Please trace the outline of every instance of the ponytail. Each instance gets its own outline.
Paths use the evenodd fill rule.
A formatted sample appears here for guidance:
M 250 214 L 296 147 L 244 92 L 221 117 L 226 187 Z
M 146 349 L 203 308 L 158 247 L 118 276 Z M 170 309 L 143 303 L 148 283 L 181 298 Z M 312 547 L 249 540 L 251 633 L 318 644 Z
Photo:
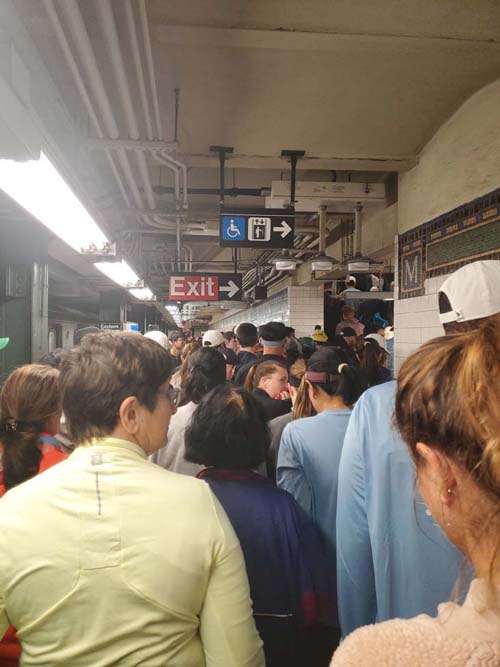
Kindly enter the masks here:
M 367 387 L 364 371 L 345 362 L 345 357 L 342 352 L 334 348 L 324 348 L 314 353 L 310 359 L 307 366 L 306 379 L 312 382 L 330 396 L 340 396 L 346 405 L 353 405 Z
M 361 368 L 364 369 L 365 374 L 369 387 L 374 386 L 381 383 L 380 371 L 383 366 L 383 358 L 386 353 L 374 339 L 365 339 L 361 362 Z
M 254 364 L 249 370 L 246 377 L 244 384 L 244 389 L 250 392 L 251 392 L 256 388 L 254 384 L 254 380 L 258 364 Z
M 224 356 L 217 350 L 211 347 L 205 347 L 191 354 L 188 360 L 188 372 L 187 379 L 183 388 L 179 403 L 180 407 L 190 402 L 198 404 L 204 396 L 208 393 L 216 386 L 224 383 L 226 379 L 226 362 Z
M 40 425 L 14 422 L 16 429 L 8 429 L 8 421 L 2 424 L 1 442 L 3 450 L 2 455 L 3 481 L 6 491 L 34 476 L 38 473 L 41 457 L 41 452 L 38 446 L 38 442 L 42 429 Z
M 0 424 L 0 443 L 2 447 L 2 461 L 4 484 L 6 489 L 12 488 L 37 474 L 39 469 L 41 454 L 38 444 L 39 438 L 45 427 L 48 419 L 61 411 L 61 398 L 59 386 L 59 371 L 49 366 L 32 364 L 20 367 L 11 373 L 3 385 L 0 397 L 0 410 L 2 417 Z

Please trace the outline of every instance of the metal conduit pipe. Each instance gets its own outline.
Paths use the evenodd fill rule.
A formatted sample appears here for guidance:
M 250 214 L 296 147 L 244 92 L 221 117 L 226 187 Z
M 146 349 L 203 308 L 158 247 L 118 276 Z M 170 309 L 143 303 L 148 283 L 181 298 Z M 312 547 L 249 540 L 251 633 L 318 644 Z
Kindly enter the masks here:
M 139 88 L 141 104 L 146 126 L 146 131 L 148 139 L 152 140 L 154 137 L 152 122 L 148 99 L 144 74 L 136 24 L 131 0 L 124 0 L 124 5 L 127 25 L 129 33 L 131 48 L 135 70 Z
M 356 254 L 361 255 L 362 253 L 361 249 L 362 241 L 362 214 L 363 206 L 359 203 L 355 208 L 355 223 L 356 245 Z
M 149 26 L 146 9 L 145 0 L 139 0 L 139 8 L 141 24 L 146 55 L 146 68 L 148 72 L 153 103 L 158 139 L 163 141 L 163 131 L 161 121 L 154 63 Z M 163 153 L 162 156 L 165 164 L 170 162 L 183 172 L 184 181 L 183 186 L 183 205 L 186 210 L 188 206 L 187 193 L 187 166 L 183 163 L 170 156 L 169 154 Z M 179 194 L 175 196 L 179 199 Z
M 147 71 L 149 76 L 149 80 L 153 102 L 153 106 L 158 140 L 162 140 L 163 136 L 157 88 L 156 84 L 155 71 L 148 20 L 145 0 L 138 0 L 140 20 L 145 48 Z
M 101 21 L 107 50 L 115 73 L 118 91 L 124 112 L 129 138 L 137 140 L 141 137 L 127 78 L 115 20 L 110 0 L 100 0 L 96 5 Z M 144 154 L 139 151 L 136 156 L 147 202 L 150 208 L 155 208 L 155 204 L 150 177 Z
M 163 154 L 158 152 L 154 154 L 155 159 L 161 164 L 172 170 L 174 173 L 175 182 L 174 191 L 176 202 L 180 201 L 180 181 L 179 177 L 180 171 L 180 167 L 174 163 Z M 184 188 L 185 197 L 187 195 L 187 188 Z
M 51 21 L 68 66 L 70 70 L 77 88 L 80 94 L 87 112 L 94 128 L 96 135 L 100 138 L 104 138 L 104 133 L 101 125 L 89 96 L 81 75 L 80 71 L 67 40 L 65 33 L 55 8 L 53 0 L 44 0 L 45 7 Z M 107 157 L 114 177 L 120 190 L 122 196 L 127 206 L 131 207 L 131 202 L 116 164 L 111 150 L 106 148 L 105 153 Z
M 175 159 L 170 155 L 165 153 L 161 153 L 161 155 L 165 160 L 169 161 L 183 172 L 183 206 L 186 210 L 188 207 L 188 201 L 187 194 L 188 196 L 187 177 L 187 166 L 183 163 Z
M 81 60 L 89 82 L 104 119 L 104 123 L 108 136 L 114 139 L 119 139 L 119 129 L 111 107 L 110 101 L 98 67 L 87 30 L 77 0 L 66 0 L 61 6 L 72 34 L 75 46 Z M 124 151 L 118 151 L 118 158 L 137 207 L 143 207 L 143 202 L 127 157 Z

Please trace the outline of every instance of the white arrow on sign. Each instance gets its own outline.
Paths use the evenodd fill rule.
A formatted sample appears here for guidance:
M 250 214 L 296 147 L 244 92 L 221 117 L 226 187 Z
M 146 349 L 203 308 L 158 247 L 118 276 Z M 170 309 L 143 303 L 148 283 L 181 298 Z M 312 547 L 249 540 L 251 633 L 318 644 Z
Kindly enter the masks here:
M 292 231 L 292 228 L 284 219 L 279 227 L 273 227 L 273 231 L 277 232 L 281 232 L 281 237 L 284 238 Z
M 227 292 L 230 299 L 233 298 L 240 289 L 234 282 L 235 281 L 230 280 L 227 286 L 225 286 L 219 287 L 219 292 Z

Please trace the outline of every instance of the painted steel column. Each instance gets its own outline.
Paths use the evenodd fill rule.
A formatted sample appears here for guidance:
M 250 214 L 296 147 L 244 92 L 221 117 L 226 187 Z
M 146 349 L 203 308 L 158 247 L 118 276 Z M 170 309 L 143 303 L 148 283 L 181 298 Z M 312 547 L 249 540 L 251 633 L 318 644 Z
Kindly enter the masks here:
M 34 262 L 32 266 L 31 277 L 31 358 L 33 364 L 37 362 L 48 352 L 48 304 L 49 274 L 48 263 Z

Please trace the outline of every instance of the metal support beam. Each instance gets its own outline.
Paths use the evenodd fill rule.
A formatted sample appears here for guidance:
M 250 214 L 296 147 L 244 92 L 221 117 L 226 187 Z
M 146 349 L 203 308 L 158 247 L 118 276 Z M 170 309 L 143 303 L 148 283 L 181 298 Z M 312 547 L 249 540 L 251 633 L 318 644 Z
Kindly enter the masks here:
M 296 181 L 297 163 L 298 159 L 304 157 L 306 151 L 288 150 L 282 150 L 281 156 L 284 157 L 290 158 L 291 168 L 291 180 L 290 203 L 290 208 L 295 209 L 295 197 Z
M 48 353 L 48 302 L 49 276 L 48 263 L 33 262 L 31 277 L 31 356 L 32 362 L 38 362 L 44 355 Z

